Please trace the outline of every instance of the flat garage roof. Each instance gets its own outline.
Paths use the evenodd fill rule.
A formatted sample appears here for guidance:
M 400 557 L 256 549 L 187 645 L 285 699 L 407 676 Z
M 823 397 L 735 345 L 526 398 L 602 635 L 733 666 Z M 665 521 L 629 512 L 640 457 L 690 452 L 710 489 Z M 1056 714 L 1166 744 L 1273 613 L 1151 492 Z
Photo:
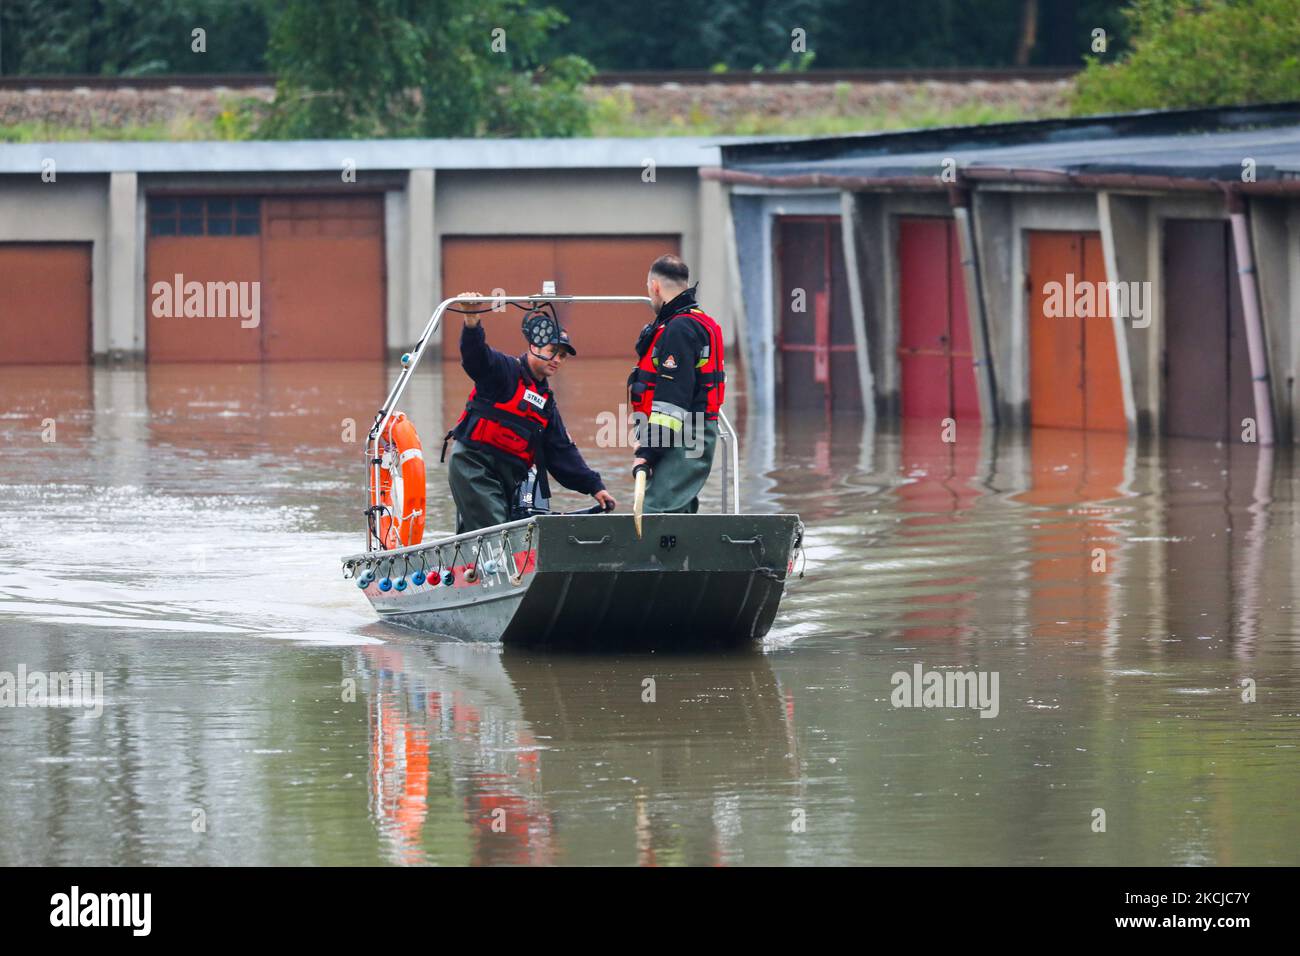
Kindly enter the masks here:
M 973 171 L 981 168 L 1084 174 L 1123 174 L 1225 180 L 1240 179 L 1243 158 L 1254 159 L 1258 181 L 1293 179 L 1300 174 L 1300 103 L 1201 110 L 1175 110 L 971 127 L 955 127 L 870 135 L 722 145 L 725 169 L 768 177 L 841 177 L 867 180 L 934 177 L 945 160 L 954 160 L 959 168 Z
M 626 168 L 639 167 L 650 158 L 661 168 L 694 168 L 719 165 L 721 144 L 758 141 L 753 137 L 662 137 L 658 138 L 495 139 L 415 139 L 367 140 L 131 142 L 66 142 L 0 145 L 0 174 L 40 173 L 42 160 L 53 158 L 60 173 L 138 172 L 143 173 L 214 173 L 337 170 L 346 158 L 363 170 L 401 170 L 428 168 L 445 170 Z

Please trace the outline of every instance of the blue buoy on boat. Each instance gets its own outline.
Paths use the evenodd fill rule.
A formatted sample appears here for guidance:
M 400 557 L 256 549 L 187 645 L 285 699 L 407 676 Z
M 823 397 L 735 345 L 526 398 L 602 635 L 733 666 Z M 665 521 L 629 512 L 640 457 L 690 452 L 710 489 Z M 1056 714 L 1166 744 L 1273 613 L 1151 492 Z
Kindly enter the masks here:
M 379 588 L 381 592 L 387 592 L 391 590 L 393 586 L 393 582 L 390 578 L 386 577 L 379 581 Z
M 408 587 L 408 583 L 405 577 L 403 577 L 398 579 L 394 584 L 395 589 L 399 592 L 403 591 Z
M 444 570 L 441 575 L 441 581 L 444 586 L 453 586 L 455 582 L 455 577 L 452 571 L 448 570 Z
M 416 587 L 423 585 L 426 580 L 426 574 L 422 571 L 417 571 L 412 577 L 412 582 Z

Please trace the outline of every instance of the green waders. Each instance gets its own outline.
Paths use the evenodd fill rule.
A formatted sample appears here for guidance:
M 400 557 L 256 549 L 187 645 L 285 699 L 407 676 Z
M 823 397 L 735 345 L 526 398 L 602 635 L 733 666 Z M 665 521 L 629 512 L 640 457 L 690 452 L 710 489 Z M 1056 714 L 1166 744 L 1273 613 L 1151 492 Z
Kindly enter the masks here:
M 644 513 L 696 513 L 699 509 L 698 495 L 704 486 L 710 473 L 719 434 L 718 421 L 706 422 L 702 438 L 703 453 L 694 458 L 689 456 L 700 450 L 698 445 L 691 449 L 689 439 L 682 445 L 675 445 L 666 449 L 647 482 L 644 509 Z
M 516 466 L 491 453 L 471 448 L 455 440 L 448 459 L 448 480 L 457 511 L 457 534 L 507 522 L 517 486 L 528 474 L 521 464 Z

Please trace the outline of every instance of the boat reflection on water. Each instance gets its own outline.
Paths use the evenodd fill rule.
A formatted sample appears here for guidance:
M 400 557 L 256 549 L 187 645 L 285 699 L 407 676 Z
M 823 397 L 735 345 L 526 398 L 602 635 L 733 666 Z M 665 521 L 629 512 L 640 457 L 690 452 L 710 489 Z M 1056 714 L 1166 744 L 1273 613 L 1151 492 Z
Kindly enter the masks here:
M 706 658 L 651 656 L 624 658 L 543 656 L 469 643 L 411 643 L 358 647 L 353 675 L 369 721 L 369 798 L 372 817 L 394 863 L 547 864 L 561 863 L 726 864 L 743 858 L 741 791 L 766 783 L 794 793 L 800 769 L 794 730 L 794 698 L 782 690 L 765 656 L 758 653 Z

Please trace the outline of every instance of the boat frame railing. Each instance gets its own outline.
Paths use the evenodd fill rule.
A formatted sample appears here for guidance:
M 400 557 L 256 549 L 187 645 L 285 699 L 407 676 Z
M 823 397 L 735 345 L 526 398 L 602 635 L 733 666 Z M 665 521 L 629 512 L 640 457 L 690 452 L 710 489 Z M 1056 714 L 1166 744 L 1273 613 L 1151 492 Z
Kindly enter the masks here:
M 494 306 L 510 303 L 640 303 L 652 305 L 648 296 L 600 296 L 560 295 L 550 291 L 552 284 L 548 282 L 543 293 L 521 296 L 459 296 L 445 299 L 436 307 L 414 347 L 401 356 L 402 370 L 376 415 L 368 436 L 366 448 L 369 475 L 366 532 L 366 552 L 386 551 L 373 531 L 379 524 L 379 512 L 382 506 L 379 500 L 381 457 L 379 451 L 380 440 L 419 364 L 433 343 L 445 312 L 455 304 L 490 304 Z M 722 484 L 721 513 L 740 513 L 740 483 L 738 442 L 736 433 L 724 412 L 719 411 L 719 436 L 726 446 L 722 462 Z

